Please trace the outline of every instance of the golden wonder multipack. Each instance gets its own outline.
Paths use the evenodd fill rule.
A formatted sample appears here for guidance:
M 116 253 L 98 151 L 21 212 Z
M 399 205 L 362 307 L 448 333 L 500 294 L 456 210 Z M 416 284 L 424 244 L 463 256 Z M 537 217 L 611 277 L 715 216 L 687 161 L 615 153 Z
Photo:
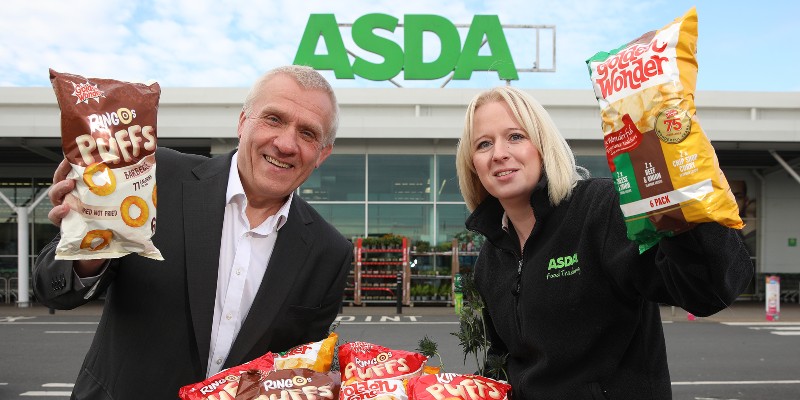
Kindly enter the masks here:
M 646 33 L 637 39 L 614 50 L 599 52 L 587 60 L 591 81 L 600 106 L 606 154 L 620 200 L 629 238 L 638 243 L 642 252 L 656 244 L 660 238 L 686 231 L 697 223 L 714 222 L 740 230 L 743 226 L 735 199 L 721 170 L 713 148 L 697 119 L 694 99 L 698 66 L 696 56 L 698 18 L 694 7 L 686 13 L 661 29 Z
M 155 162 L 157 113 L 161 90 L 158 83 L 147 84 L 125 82 L 111 79 L 89 78 L 78 75 L 57 72 L 50 69 L 50 78 L 61 112 L 62 150 L 72 168 L 67 177 L 76 181 L 76 188 L 64 199 L 72 211 L 62 220 L 60 240 L 56 250 L 56 259 L 87 259 L 116 258 L 132 253 L 159 260 L 163 259 L 159 250 L 152 244 L 151 237 L 155 233 L 157 195 Z

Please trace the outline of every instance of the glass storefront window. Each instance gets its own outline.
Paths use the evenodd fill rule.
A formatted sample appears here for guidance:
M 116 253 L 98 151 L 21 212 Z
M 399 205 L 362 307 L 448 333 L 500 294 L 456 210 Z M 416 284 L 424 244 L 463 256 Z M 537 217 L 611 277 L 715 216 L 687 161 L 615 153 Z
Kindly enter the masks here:
M 341 234 L 347 238 L 363 237 L 365 231 L 364 220 L 364 204 L 311 204 L 324 219 L 338 229 Z
M 437 165 L 438 169 L 437 182 L 436 188 L 437 192 L 437 201 L 463 201 L 460 191 L 455 162 L 455 155 L 437 155 Z
M 441 204 L 437 206 L 437 214 L 438 224 L 436 244 L 452 241 L 456 234 L 465 230 L 465 221 L 470 214 L 464 204 Z
M 591 177 L 612 177 L 608 164 L 607 158 L 604 156 L 576 156 L 576 161 L 577 165 L 581 166 L 589 170 Z
M 432 201 L 431 192 L 431 183 L 433 164 L 433 155 L 370 155 L 368 164 L 369 174 L 368 182 L 369 188 L 369 201 Z
M 309 176 L 308 180 L 298 189 L 302 198 L 308 201 L 365 201 L 365 155 L 333 154 L 327 158 L 323 164 Z
M 370 204 L 368 211 L 368 235 L 381 235 L 389 233 L 408 237 L 412 242 L 419 240 L 431 242 L 433 229 L 432 216 L 433 206 L 429 204 Z

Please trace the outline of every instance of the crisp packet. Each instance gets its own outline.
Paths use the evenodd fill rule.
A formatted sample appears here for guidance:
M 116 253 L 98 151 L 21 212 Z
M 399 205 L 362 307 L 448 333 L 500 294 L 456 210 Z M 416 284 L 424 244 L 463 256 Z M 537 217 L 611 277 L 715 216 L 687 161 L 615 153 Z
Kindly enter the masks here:
M 339 348 L 339 363 L 341 370 L 341 376 L 343 384 L 347 384 L 357 381 L 364 381 L 372 379 L 405 379 L 422 374 L 427 357 L 419 353 L 387 348 L 371 343 L 358 341 L 343 344 Z
M 242 376 L 246 373 L 258 373 L 265 375 L 274 369 L 274 354 L 268 352 L 260 357 L 240 365 L 223 370 L 207 379 L 196 383 L 184 386 L 179 390 L 178 397 L 182 400 L 232 400 L 236 398 Z
M 275 356 L 275 369 L 307 368 L 319 372 L 326 372 L 330 371 L 331 366 L 338 339 L 338 335 L 334 332 L 331 332 L 328 337 L 320 341 L 303 344 L 292 348 Z
M 236 400 L 338 400 L 341 383 L 339 374 L 335 372 L 322 373 L 305 368 L 294 368 L 274 371 L 266 373 L 262 371 L 253 370 L 244 372 L 241 377 L 239 389 L 235 396 Z
M 340 393 L 340 400 L 408 400 L 408 396 L 406 390 L 406 381 L 399 379 L 372 379 L 365 381 L 354 381 L 350 383 L 342 385 Z
M 449 373 L 424 375 L 408 379 L 408 390 L 409 400 L 483 400 L 487 399 L 498 400 L 508 399 L 512 387 L 507 383 L 476 375 Z
M 50 68 L 50 78 L 61 112 L 61 133 L 64 156 L 72 167 L 66 178 L 76 180 L 75 188 L 64 200 L 72 210 L 61 222 L 61 239 L 56 248 L 55 258 L 64 260 L 117 258 L 132 253 L 159 260 L 164 259 L 151 240 L 156 228 L 156 207 L 157 201 L 155 152 L 157 145 L 156 125 L 160 90 L 158 83 L 147 84 L 125 82 L 112 79 L 88 78 L 78 75 L 56 72 Z
M 697 70 L 696 50 L 697 34 L 697 15 L 694 6 L 686 14 L 659 30 L 647 33 L 635 40 L 609 52 L 599 52 L 586 61 L 597 100 L 600 105 L 606 155 L 620 199 L 629 238 L 639 244 L 639 251 L 643 252 L 657 243 L 660 238 L 686 231 L 697 223 L 714 222 L 740 230 L 743 226 L 734 197 L 720 167 L 715 152 L 698 119 L 694 102 Z

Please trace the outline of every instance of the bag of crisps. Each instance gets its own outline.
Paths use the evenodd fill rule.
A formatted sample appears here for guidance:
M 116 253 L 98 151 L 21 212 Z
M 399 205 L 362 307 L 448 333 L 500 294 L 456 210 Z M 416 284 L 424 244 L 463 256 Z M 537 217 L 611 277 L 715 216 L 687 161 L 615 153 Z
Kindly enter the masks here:
M 72 211 L 61 222 L 61 237 L 56 250 L 55 258 L 64 260 L 117 258 L 132 253 L 159 260 L 164 259 L 151 240 L 156 228 L 156 207 L 157 201 L 155 163 L 157 113 L 161 87 L 157 83 L 147 84 L 125 82 L 111 79 L 89 78 L 78 75 L 56 72 L 50 68 L 50 78 L 61 113 L 61 133 L 64 156 L 72 168 L 67 178 L 76 180 L 75 189 L 64 199 Z
M 620 200 L 629 238 L 639 244 L 641 253 L 657 243 L 660 238 L 686 231 L 697 223 L 714 222 L 740 230 L 743 226 L 734 197 L 720 168 L 712 145 L 699 124 L 694 101 L 697 70 L 696 50 L 697 34 L 697 15 L 694 6 L 686 14 L 659 30 L 647 33 L 635 40 L 609 52 L 599 52 L 586 61 L 597 100 L 600 104 L 606 154 Z
M 341 384 L 339 374 L 335 372 L 321 373 L 305 368 L 296 368 L 273 371 L 267 373 L 257 370 L 245 371 L 241 376 L 238 391 L 235 396 L 235 400 L 277 400 L 281 399 L 292 400 L 338 400 Z
M 408 400 L 405 381 L 398 379 L 373 379 L 366 381 L 356 381 L 342 385 L 340 393 L 340 400 Z
M 476 375 L 448 373 L 443 374 L 425 375 L 412 378 L 408 381 L 408 394 L 410 400 L 481 400 L 485 399 L 500 400 L 507 399 L 512 387 L 507 383 Z
M 274 369 L 274 353 L 267 353 L 262 356 L 240 365 L 223 370 L 207 379 L 200 382 L 184 386 L 179 390 L 178 397 L 182 400 L 232 400 L 236 397 L 239 390 L 240 383 L 245 373 L 258 373 L 265 375 Z
M 326 372 L 330 371 L 331 366 L 336 348 L 338 336 L 335 332 L 331 332 L 328 337 L 320 341 L 300 345 L 280 353 L 275 356 L 275 369 L 307 368 L 319 372 Z
M 364 381 L 372 379 L 405 379 L 422 374 L 427 357 L 419 353 L 401 350 L 391 349 L 371 343 L 357 341 L 343 344 L 339 348 L 339 363 L 341 370 L 341 379 L 344 385 L 357 381 Z

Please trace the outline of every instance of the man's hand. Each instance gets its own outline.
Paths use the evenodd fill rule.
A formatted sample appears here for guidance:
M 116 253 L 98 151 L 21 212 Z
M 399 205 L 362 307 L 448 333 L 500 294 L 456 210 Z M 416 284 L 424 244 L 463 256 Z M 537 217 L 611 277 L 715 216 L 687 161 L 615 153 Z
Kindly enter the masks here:
M 72 168 L 70 164 L 65 158 L 59 165 L 54 174 L 53 179 L 53 183 L 49 191 L 48 195 L 51 203 L 54 207 L 48 212 L 48 218 L 55 226 L 60 226 L 62 221 L 70 211 L 70 207 L 67 203 L 66 198 L 71 191 L 75 188 L 75 181 L 71 179 L 65 179 Z

